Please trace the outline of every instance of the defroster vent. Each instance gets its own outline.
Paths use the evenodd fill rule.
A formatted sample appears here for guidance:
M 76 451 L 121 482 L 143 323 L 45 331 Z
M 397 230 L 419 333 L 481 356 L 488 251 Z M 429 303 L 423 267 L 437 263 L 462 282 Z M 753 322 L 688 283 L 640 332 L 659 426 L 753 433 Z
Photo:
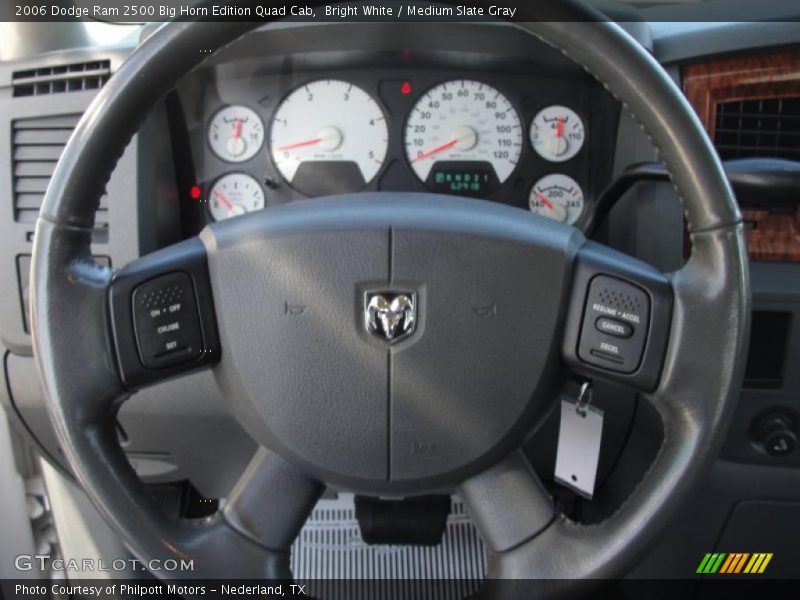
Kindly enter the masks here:
M 105 60 L 29 69 L 14 72 L 12 76 L 13 96 L 18 97 L 47 95 L 51 94 L 92 90 L 98 90 L 110 78 L 111 72 L 110 61 Z

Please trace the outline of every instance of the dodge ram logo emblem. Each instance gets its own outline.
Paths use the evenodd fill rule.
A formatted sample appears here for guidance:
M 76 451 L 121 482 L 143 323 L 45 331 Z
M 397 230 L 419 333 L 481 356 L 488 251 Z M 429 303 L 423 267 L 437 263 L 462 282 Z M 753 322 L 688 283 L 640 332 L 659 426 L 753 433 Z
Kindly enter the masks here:
M 393 343 L 410 335 L 414 330 L 416 323 L 416 294 L 412 292 L 368 292 L 365 297 L 365 326 L 370 333 L 387 342 Z

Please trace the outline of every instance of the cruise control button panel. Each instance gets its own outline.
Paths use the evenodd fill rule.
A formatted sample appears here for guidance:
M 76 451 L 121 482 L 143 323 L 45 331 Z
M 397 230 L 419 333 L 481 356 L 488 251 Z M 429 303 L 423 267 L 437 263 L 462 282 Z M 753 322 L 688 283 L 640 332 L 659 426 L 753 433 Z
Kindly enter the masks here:
M 118 369 L 122 383 L 131 391 L 183 373 L 211 366 L 219 362 L 222 355 L 205 248 L 200 238 L 191 238 L 130 262 L 113 275 L 108 292 L 108 306 Z
M 633 373 L 640 365 L 645 347 L 650 317 L 650 299 L 646 292 L 639 287 L 621 279 L 605 275 L 597 275 L 591 281 L 587 295 L 578 346 L 578 357 L 584 362 L 607 370 L 622 373 Z
M 134 326 L 138 350 L 143 366 L 149 369 L 160 369 L 192 361 L 202 353 L 202 335 L 195 292 L 191 277 L 186 272 L 174 272 L 157 277 L 139 285 L 133 290 L 132 305 Z

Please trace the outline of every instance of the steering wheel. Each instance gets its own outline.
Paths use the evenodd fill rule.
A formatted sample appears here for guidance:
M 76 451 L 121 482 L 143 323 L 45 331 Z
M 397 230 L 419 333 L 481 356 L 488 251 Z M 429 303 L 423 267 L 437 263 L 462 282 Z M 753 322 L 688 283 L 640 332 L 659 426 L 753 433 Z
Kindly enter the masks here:
M 749 284 L 740 213 L 713 147 L 678 88 L 652 58 L 620 28 L 573 2 L 514 2 L 526 22 L 513 25 L 562 50 L 606 86 L 638 120 L 662 155 L 684 206 L 692 241 L 691 255 L 681 270 L 668 274 L 585 238 L 578 230 L 516 209 L 482 201 L 397 192 L 353 194 L 289 204 L 208 226 L 197 236 L 113 270 L 97 264 L 90 254 L 91 229 L 102 190 L 125 146 L 156 102 L 205 57 L 198 49 L 219 49 L 257 26 L 252 23 L 176 23 L 163 27 L 131 54 L 84 114 L 55 171 L 37 224 L 32 277 L 32 321 L 36 360 L 60 443 L 83 488 L 137 557 L 143 560 L 192 559 L 196 570 L 183 576 L 289 578 L 289 548 L 325 484 L 377 496 L 409 495 L 454 488 L 463 497 L 487 545 L 490 579 L 535 579 L 541 593 L 569 590 L 584 580 L 623 575 L 699 481 L 719 450 L 740 386 L 749 320 Z M 140 386 L 210 367 L 231 410 L 260 447 L 219 514 L 199 522 L 173 521 L 157 511 L 118 445 L 114 425 L 119 404 Z M 598 525 L 580 525 L 560 514 L 519 448 L 553 407 L 560 382 L 570 372 L 632 385 L 658 410 L 664 427 L 663 445 L 645 476 L 619 510 Z M 608 336 L 596 322 L 602 316 L 626 327 L 627 338 Z

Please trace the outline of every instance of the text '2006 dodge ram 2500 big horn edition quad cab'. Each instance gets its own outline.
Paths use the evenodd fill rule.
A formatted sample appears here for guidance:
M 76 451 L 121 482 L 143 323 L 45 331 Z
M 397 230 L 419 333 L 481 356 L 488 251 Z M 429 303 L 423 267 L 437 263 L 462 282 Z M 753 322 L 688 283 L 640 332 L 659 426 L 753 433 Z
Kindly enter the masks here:
M 283 597 L 350 598 L 712 598 L 746 594 L 796 595 L 800 561 L 800 150 L 800 6 L 781 0 L 423 2 L 276 3 L 162 0 L 138 3 L 58 0 L 50 3 L 7 2 L 0 9 L 0 344 L 3 355 L 0 432 L 0 582 L 7 598 Z

